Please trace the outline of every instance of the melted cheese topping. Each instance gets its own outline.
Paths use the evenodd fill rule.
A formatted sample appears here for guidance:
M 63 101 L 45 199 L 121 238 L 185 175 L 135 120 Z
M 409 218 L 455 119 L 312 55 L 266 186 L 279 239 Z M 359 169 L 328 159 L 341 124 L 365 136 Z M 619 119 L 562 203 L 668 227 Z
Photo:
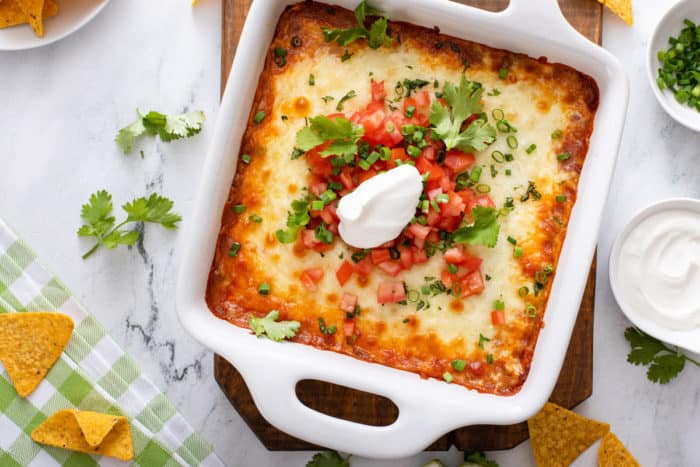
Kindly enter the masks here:
M 580 106 L 565 102 L 570 90 L 559 86 L 549 73 L 531 73 L 529 66 L 552 67 L 527 59 L 510 67 L 509 80 L 499 79 L 497 59 L 485 53 L 481 62 L 464 70 L 460 63 L 427 51 L 421 41 L 402 34 L 402 43 L 375 51 L 358 42 L 347 47 L 354 55 L 344 63 L 339 59 L 345 48 L 313 43 L 313 50 L 293 59 L 265 82 L 269 106 L 262 124 L 249 126 L 242 148 L 252 154 L 250 166 L 236 178 L 229 203 L 245 202 L 248 211 L 234 218 L 226 213 L 208 292 L 209 304 L 218 315 L 244 326 L 251 310 L 260 314 L 272 308 L 282 309 L 284 318 L 303 322 L 297 340 L 438 378 L 455 358 L 484 362 L 487 354 L 494 356 L 485 374 L 454 373 L 456 382 L 482 390 L 506 394 L 517 390 L 525 377 L 549 289 L 533 297 L 533 275 L 545 265 L 555 266 L 569 213 L 575 197 L 578 172 L 564 169 L 556 155 L 563 149 L 561 140 L 551 138 L 554 130 L 565 130 L 581 117 Z M 392 278 L 375 268 L 367 279 L 355 274 L 341 289 L 334 273 L 353 251 L 340 241 L 323 255 L 276 241 L 274 231 L 284 228 L 291 202 L 305 194 L 310 168 L 303 157 L 290 161 L 297 131 L 305 126 L 305 117 L 334 113 L 340 99 L 352 90 L 357 96 L 343 102 L 346 116 L 365 107 L 371 100 L 370 79 L 385 82 L 389 100 L 394 98 L 394 84 L 405 79 L 427 79 L 432 98 L 434 81 L 459 83 L 463 71 L 469 80 L 481 82 L 485 89 L 482 102 L 487 113 L 500 108 L 517 133 L 498 133 L 497 141 L 475 159 L 483 169 L 480 182 L 490 186 L 490 195 L 499 208 L 511 197 L 516 208 L 499 218 L 500 232 L 496 247 L 470 246 L 467 250 L 483 259 L 481 270 L 487 277 L 483 293 L 462 299 L 444 293 L 424 298 L 430 307 L 417 311 L 416 303 L 377 305 L 377 284 Z M 320 336 L 317 317 L 342 329 L 344 314 L 338 307 L 343 291 L 358 295 L 361 314 L 355 321 L 361 335 L 354 344 L 346 343 L 340 331 L 334 336 Z M 394 280 L 403 280 L 409 289 L 419 291 L 429 277 L 438 278 L 446 265 L 439 251 L 429 261 L 402 272 Z M 299 281 L 302 270 L 316 266 L 326 271 L 315 292 L 308 291 Z M 495 299 L 504 301 L 507 325 L 493 326 L 490 319 Z M 543 198 L 519 201 L 532 181 Z M 243 243 L 236 260 L 225 255 L 232 239 Z M 271 284 L 270 297 L 259 297 L 255 290 L 261 281 Z M 513 161 L 498 163 L 492 157 L 492 151 L 513 154 Z M 524 255 L 517 259 L 508 237 L 515 238 Z M 539 310 L 535 320 L 524 311 L 530 302 Z M 505 140 L 511 134 L 519 140 L 517 149 L 509 148 Z M 249 220 L 251 213 L 262 216 L 260 225 Z M 531 293 L 523 299 L 518 292 L 525 285 Z M 554 200 L 562 193 L 569 198 L 563 204 Z M 479 346 L 480 335 L 492 339 Z M 528 155 L 525 149 L 534 144 L 537 148 Z M 309 76 L 313 74 L 315 85 L 309 85 Z M 492 164 L 498 174 L 491 175 Z

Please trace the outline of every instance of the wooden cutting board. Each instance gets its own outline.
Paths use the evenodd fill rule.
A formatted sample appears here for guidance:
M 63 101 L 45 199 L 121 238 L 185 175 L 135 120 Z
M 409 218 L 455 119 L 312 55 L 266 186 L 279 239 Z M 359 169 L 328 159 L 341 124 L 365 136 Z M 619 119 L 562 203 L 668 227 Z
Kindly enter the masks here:
M 563 367 L 550 401 L 570 409 L 589 397 L 592 391 L 593 317 L 595 282 L 595 259 L 590 270 L 586 289 Z M 300 400 L 310 407 L 333 416 L 371 425 L 389 425 L 397 418 L 398 411 L 395 405 L 385 398 L 344 387 L 318 381 L 301 381 L 297 387 L 297 394 Z M 221 388 L 231 403 L 266 447 L 272 450 L 312 450 L 320 448 L 290 436 L 276 429 L 264 420 L 256 408 L 244 380 L 234 367 L 219 355 L 214 355 L 214 375 Z M 427 450 L 448 450 L 452 444 L 461 450 L 491 450 L 510 449 L 528 438 L 527 425 L 523 423 L 507 426 L 472 426 L 456 430 L 446 434 L 430 446 Z M 221 87 L 223 91 L 231 66 L 240 34 L 251 0 L 222 0 L 222 40 Z M 568 20 L 577 30 L 596 43 L 600 43 L 602 23 L 602 6 L 594 0 L 559 0 L 560 7 Z M 502 10 L 508 4 L 508 0 L 460 0 L 460 2 L 493 11 Z

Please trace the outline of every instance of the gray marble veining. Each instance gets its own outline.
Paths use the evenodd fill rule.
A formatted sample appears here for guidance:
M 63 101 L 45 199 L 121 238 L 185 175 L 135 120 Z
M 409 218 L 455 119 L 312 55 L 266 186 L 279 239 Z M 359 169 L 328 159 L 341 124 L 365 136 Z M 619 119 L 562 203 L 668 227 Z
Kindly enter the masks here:
M 111 191 L 116 207 L 136 196 L 156 191 L 173 199 L 186 224 L 191 213 L 195 188 L 216 115 L 219 89 L 220 3 L 206 0 L 193 10 L 188 2 L 123 0 L 111 3 L 100 16 L 76 34 L 56 44 L 32 51 L 0 54 L 0 213 L 79 297 L 195 427 L 214 444 L 219 455 L 231 466 L 303 466 L 311 453 L 268 453 L 222 395 L 212 377 L 212 355 L 182 331 L 174 312 L 174 292 L 178 258 L 178 233 L 147 225 L 143 241 L 129 251 L 102 251 L 85 261 L 79 258 L 90 245 L 76 237 L 80 206 L 97 188 Z M 581 413 L 607 421 L 645 466 L 700 466 L 697 441 L 700 437 L 700 370 L 688 367 L 678 379 L 663 387 L 647 382 L 643 369 L 625 363 L 628 347 L 621 333 L 628 324 L 612 298 L 607 277 L 607 259 L 613 239 L 636 210 L 657 199 L 673 196 L 700 197 L 700 136 L 674 123 L 658 106 L 647 84 L 644 61 L 646 44 L 655 22 L 674 0 L 634 1 L 636 25 L 630 29 L 608 13 L 604 14 L 604 46 L 622 60 L 630 76 L 632 98 L 617 170 L 600 236 L 595 335 L 595 376 L 593 396 L 578 408 Z M 112 142 L 117 129 L 135 119 L 135 107 L 173 113 L 202 108 L 208 115 L 204 131 L 196 138 L 166 144 L 151 140 L 142 141 L 132 156 L 123 156 Z M 429 453 L 393 462 L 353 459 L 353 466 L 418 466 L 435 456 L 457 466 L 460 454 L 453 450 L 447 453 Z M 492 454 L 504 466 L 533 466 L 528 442 L 510 451 Z M 595 450 L 589 450 L 576 462 L 577 466 L 595 466 Z

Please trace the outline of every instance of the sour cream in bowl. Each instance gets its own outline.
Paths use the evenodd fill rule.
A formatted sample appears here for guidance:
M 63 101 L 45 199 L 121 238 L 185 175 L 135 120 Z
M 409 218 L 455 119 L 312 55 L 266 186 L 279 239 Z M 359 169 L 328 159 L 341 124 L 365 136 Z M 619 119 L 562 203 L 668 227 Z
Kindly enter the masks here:
M 700 354 L 700 200 L 680 198 L 665 200 L 651 205 L 636 214 L 616 239 L 611 252 L 609 270 L 612 291 L 623 312 L 641 330 L 659 339 Z

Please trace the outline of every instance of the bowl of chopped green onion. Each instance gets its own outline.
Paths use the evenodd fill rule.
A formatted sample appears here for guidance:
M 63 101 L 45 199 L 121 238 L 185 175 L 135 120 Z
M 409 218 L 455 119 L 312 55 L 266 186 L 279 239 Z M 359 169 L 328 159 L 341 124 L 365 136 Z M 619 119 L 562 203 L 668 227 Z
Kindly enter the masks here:
M 700 0 L 681 0 L 672 7 L 661 19 L 655 30 L 649 43 L 647 62 L 648 75 L 650 82 L 658 101 L 670 116 L 683 125 L 696 131 L 700 131 Z

